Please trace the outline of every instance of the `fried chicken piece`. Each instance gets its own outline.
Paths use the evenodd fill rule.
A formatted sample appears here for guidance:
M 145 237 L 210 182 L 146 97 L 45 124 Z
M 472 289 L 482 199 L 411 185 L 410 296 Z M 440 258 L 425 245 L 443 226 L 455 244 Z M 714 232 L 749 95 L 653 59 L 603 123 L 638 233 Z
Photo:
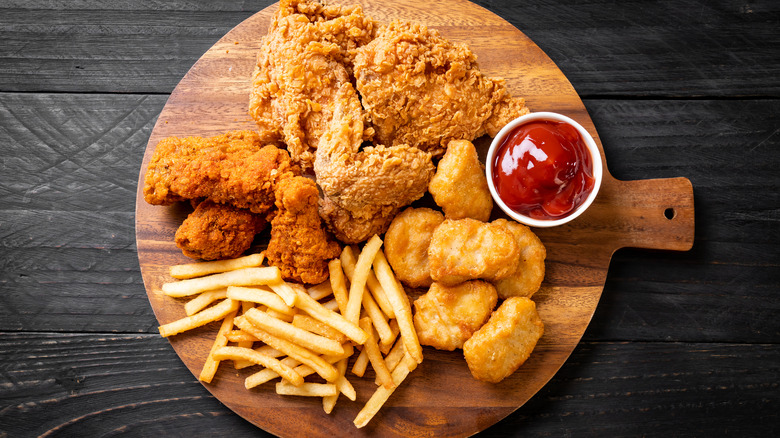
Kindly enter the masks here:
M 535 303 L 527 297 L 513 297 L 504 301 L 485 324 L 468 340 L 464 343 L 463 350 L 465 359 L 473 377 L 479 380 L 495 383 L 499 382 L 513 373 L 527 360 L 544 331 L 544 325 L 537 312 Z
M 435 156 L 441 155 L 449 142 L 454 139 L 472 140 L 485 134 L 493 136 L 510 120 L 528 112 L 523 99 L 510 97 L 503 79 L 487 77 L 480 72 L 475 54 L 464 44 L 450 42 L 441 36 L 438 31 L 420 25 L 402 21 L 393 21 L 389 25 L 381 27 L 371 42 L 357 49 L 354 67 L 357 88 L 375 129 L 377 141 L 386 145 L 408 144 L 431 152 Z
M 519 256 L 519 248 L 513 235 L 503 226 L 492 223 L 486 223 L 467 218 L 458 220 L 447 219 L 437 227 L 432 236 L 428 254 L 432 280 L 448 285 L 452 285 L 472 279 L 484 279 L 492 282 L 505 278 L 515 272 Z
M 473 144 L 466 140 L 453 140 L 448 143 L 446 152 L 438 164 L 436 173 L 430 181 L 428 189 L 437 205 L 441 207 L 446 217 L 450 219 L 470 218 L 482 221 L 488 221 L 492 212 L 493 202 L 484 169 Z
M 228 205 L 218 204 L 208 200 L 199 203 L 195 209 L 183 222 L 175 234 L 175 242 L 185 256 L 195 259 L 208 260 L 214 260 L 234 258 L 243 254 L 251 245 L 256 235 L 262 231 L 267 224 L 266 220 L 261 216 L 244 209 L 239 209 Z
M 271 236 L 266 253 L 269 263 L 280 268 L 283 279 L 310 284 L 319 284 L 328 278 L 328 262 L 341 254 L 340 245 L 324 230 L 317 206 L 318 192 L 315 182 L 307 177 L 297 176 L 280 181 L 276 189 L 276 205 L 279 209 L 271 222 Z
M 428 249 L 433 232 L 445 220 L 441 212 L 428 208 L 407 208 L 393 219 L 385 235 L 384 244 L 386 257 L 398 279 L 410 287 L 429 287 L 432 282 L 428 257 Z
M 380 145 L 361 148 L 363 128 L 362 108 L 356 92 L 351 84 L 343 84 L 334 94 L 333 118 L 320 141 L 316 154 L 314 170 L 325 200 L 322 204 L 328 208 L 321 208 L 321 214 L 335 234 L 345 243 L 357 243 L 365 240 L 373 234 L 367 230 L 375 230 L 377 235 L 383 233 L 401 208 L 422 197 L 434 172 L 430 154 L 413 147 L 402 145 L 387 147 Z
M 490 283 L 479 280 L 473 280 L 453 286 L 446 286 L 439 283 L 433 283 L 428 292 L 414 301 L 414 323 L 421 345 L 428 345 L 437 349 L 450 351 L 462 348 L 464 343 L 487 321 L 496 305 L 497 301 L 497 293 L 495 289 Z
M 492 222 L 504 227 L 512 233 L 520 249 L 520 256 L 516 270 L 509 276 L 494 283 L 500 298 L 504 299 L 514 296 L 531 297 L 540 287 L 545 275 L 545 268 L 546 248 L 536 234 L 528 227 L 522 224 L 501 218 Z
M 306 171 L 312 167 L 314 159 L 314 151 L 318 146 L 321 137 L 332 117 L 333 90 L 343 84 L 351 82 L 351 66 L 355 49 L 373 39 L 376 25 L 371 18 L 364 15 L 360 6 L 326 6 L 314 0 L 282 0 L 269 28 L 267 35 L 263 37 L 252 79 L 249 111 L 261 131 L 273 133 L 273 137 L 284 141 L 293 160 Z M 374 129 L 367 129 L 365 133 L 366 139 L 372 135 Z
M 287 152 L 272 145 L 263 146 L 260 134 L 252 131 L 233 131 L 220 135 L 206 138 L 198 137 L 170 137 L 162 140 L 157 144 L 151 161 L 146 172 L 143 192 L 146 202 L 155 205 L 169 205 L 181 200 L 205 198 L 217 203 L 228 204 L 260 214 L 266 213 L 274 204 L 274 187 L 277 181 L 301 172 L 291 162 Z

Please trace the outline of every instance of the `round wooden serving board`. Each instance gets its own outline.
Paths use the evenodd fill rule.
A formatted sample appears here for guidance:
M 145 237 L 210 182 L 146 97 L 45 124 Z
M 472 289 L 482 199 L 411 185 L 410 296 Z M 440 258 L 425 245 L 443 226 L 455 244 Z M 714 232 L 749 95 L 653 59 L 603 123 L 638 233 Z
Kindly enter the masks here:
M 229 362 L 221 367 L 212 384 L 203 385 L 217 398 L 236 413 L 265 430 L 280 436 L 468 436 L 489 427 L 522 405 L 551 379 L 579 342 L 595 310 L 601 294 L 612 254 L 622 246 L 686 251 L 692 247 L 694 220 L 693 196 L 691 182 L 684 178 L 620 182 L 611 176 L 604 161 L 604 181 L 598 197 L 588 212 L 568 225 L 556 228 L 535 230 L 547 247 L 546 278 L 541 290 L 534 297 L 546 331 L 529 359 L 519 370 L 499 384 L 482 383 L 472 378 L 460 351 L 444 352 L 425 347 L 425 360 L 396 391 L 367 427 L 357 430 L 351 422 L 374 390 L 373 373 L 362 379 L 349 376 L 359 395 L 356 403 L 341 397 L 332 414 L 324 414 L 320 399 L 275 395 L 272 383 L 247 391 L 242 382 L 250 370 L 235 371 Z M 173 244 L 173 235 L 186 214 L 185 207 L 162 207 L 145 204 L 142 194 L 143 176 L 157 142 L 167 136 L 210 136 L 234 129 L 255 129 L 247 111 L 251 76 L 257 50 L 277 5 L 272 5 L 238 25 L 205 53 L 176 87 L 162 111 L 149 140 L 140 174 L 136 204 L 136 231 L 139 260 L 148 297 L 161 325 L 184 316 L 183 301 L 162 295 L 161 284 L 172 280 L 168 273 L 169 266 L 190 261 Z M 467 43 L 477 55 L 482 70 L 488 75 L 504 77 L 513 95 L 524 96 L 531 111 L 554 111 L 570 116 L 591 132 L 601 148 L 600 140 L 585 107 L 567 79 L 545 53 L 516 28 L 488 10 L 463 0 L 428 1 L 398 0 L 392 2 L 359 0 L 367 14 L 382 22 L 398 19 L 417 21 L 435 29 L 450 40 Z M 216 323 L 170 338 L 173 348 L 196 377 L 199 373 L 218 327 Z M 483 157 L 490 140 L 484 137 L 475 142 Z

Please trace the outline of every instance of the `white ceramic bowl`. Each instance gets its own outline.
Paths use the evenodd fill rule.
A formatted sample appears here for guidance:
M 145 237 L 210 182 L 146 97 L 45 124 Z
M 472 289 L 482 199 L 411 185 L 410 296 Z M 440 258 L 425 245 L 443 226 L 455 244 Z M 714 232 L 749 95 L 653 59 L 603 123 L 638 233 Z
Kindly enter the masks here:
M 505 213 L 515 220 L 528 226 L 535 227 L 553 227 L 567 223 L 578 217 L 592 204 L 598 193 L 603 177 L 602 160 L 600 151 L 592 136 L 578 123 L 572 119 L 561 114 L 550 112 L 534 112 L 514 119 L 501 129 L 492 141 L 487 154 L 485 169 L 489 188 L 494 201 Z M 511 209 L 499 196 L 493 182 L 493 163 L 497 152 L 504 139 L 508 135 L 517 127 L 526 123 L 542 120 L 567 123 L 576 129 L 587 147 L 592 159 L 594 184 L 592 190 L 583 203 L 567 215 L 557 219 L 537 219 L 526 216 Z

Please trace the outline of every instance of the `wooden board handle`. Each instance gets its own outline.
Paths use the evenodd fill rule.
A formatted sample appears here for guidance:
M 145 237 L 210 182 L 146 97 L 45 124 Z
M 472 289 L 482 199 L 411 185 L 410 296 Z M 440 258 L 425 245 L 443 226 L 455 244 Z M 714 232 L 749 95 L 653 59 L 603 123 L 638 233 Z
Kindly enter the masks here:
M 689 179 L 679 178 L 621 181 L 610 178 L 608 184 L 606 178 L 596 202 L 605 207 L 595 209 L 602 217 L 597 219 L 603 224 L 609 224 L 616 232 L 615 250 L 624 247 L 685 251 L 692 248 L 694 237 L 694 211 L 693 188 Z

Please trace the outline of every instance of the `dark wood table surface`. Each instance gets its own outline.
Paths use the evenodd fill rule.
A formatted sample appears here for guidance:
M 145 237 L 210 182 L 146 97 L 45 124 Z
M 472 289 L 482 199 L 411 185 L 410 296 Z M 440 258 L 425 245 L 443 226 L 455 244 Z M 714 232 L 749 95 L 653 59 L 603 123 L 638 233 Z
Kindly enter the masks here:
M 780 131 L 780 1 L 512 1 L 480 0 L 480 4 L 519 28 L 553 59 L 579 92 L 599 132 L 612 175 L 623 180 L 686 177 L 693 183 L 696 213 L 695 241 L 692 250 L 682 253 L 624 249 L 614 255 L 600 304 L 581 342 L 556 376 L 532 399 L 507 418 L 483 432 L 481 436 L 777 436 L 780 431 Z M 192 64 L 228 30 L 272 2 L 266 1 L 4 1 L 0 5 L 0 437 L 47 436 L 264 436 L 264 432 L 231 412 L 207 392 L 161 337 L 141 279 L 135 243 L 134 205 L 139 169 L 148 138 L 167 97 Z

